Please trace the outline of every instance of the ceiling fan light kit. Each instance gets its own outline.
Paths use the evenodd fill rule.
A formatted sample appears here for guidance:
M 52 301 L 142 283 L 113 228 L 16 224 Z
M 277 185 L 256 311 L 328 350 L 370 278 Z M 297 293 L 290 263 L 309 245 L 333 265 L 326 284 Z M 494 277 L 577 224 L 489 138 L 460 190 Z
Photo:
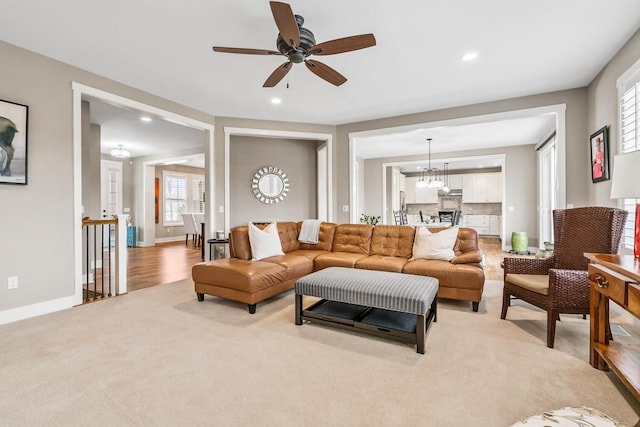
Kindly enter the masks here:
M 327 65 L 317 60 L 309 59 L 310 55 L 330 55 L 348 52 L 375 46 L 376 42 L 374 34 L 364 34 L 336 39 L 317 44 L 313 33 L 303 26 L 305 20 L 302 16 L 294 14 L 289 4 L 280 2 L 271 1 L 270 5 L 273 17 L 279 32 L 276 42 L 278 51 L 258 49 L 213 46 L 213 52 L 262 55 L 279 55 L 288 57 L 288 61 L 274 70 L 264 83 L 262 87 L 274 87 L 286 76 L 291 69 L 293 64 L 304 62 L 307 68 L 313 73 L 324 80 L 336 86 L 340 86 L 347 81 L 346 77 Z

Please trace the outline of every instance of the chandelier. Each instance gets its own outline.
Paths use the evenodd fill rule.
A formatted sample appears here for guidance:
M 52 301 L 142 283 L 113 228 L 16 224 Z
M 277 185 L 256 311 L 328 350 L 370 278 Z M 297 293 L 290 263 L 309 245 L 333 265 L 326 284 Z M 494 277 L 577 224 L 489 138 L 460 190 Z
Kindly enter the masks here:
M 117 148 L 111 150 L 110 153 L 112 156 L 120 158 L 126 158 L 130 157 L 130 152 L 124 149 L 123 145 L 121 144 L 117 146 Z
M 416 188 L 442 188 L 444 185 L 444 183 L 440 176 L 440 172 L 438 168 L 432 168 L 431 163 L 431 143 L 432 139 L 428 137 L 428 163 L 429 165 L 427 169 L 423 168 L 421 172 L 421 175 L 416 183 Z

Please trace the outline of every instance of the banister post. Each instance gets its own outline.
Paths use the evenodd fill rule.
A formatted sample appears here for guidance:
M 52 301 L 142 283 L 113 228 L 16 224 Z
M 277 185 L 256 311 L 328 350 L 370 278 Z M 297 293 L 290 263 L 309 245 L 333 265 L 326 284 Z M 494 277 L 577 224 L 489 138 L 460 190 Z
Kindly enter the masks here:
M 127 220 L 129 216 L 128 214 L 117 214 L 118 222 L 116 226 L 116 244 L 115 248 L 116 260 L 116 275 L 115 294 L 119 295 L 127 292 Z

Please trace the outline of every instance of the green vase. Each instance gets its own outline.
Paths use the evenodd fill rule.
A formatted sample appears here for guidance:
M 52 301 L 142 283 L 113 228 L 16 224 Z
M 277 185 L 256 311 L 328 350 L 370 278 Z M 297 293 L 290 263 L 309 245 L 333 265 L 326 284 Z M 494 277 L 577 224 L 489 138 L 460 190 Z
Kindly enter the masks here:
M 528 237 L 527 232 L 513 232 L 512 235 L 511 242 L 512 246 L 512 250 L 516 252 L 528 252 Z

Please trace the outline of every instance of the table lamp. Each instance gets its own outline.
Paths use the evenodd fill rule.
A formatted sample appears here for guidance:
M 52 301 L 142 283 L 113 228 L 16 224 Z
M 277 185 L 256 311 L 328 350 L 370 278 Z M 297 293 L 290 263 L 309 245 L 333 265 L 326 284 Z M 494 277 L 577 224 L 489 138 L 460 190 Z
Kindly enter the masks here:
M 611 196 L 612 199 L 640 199 L 640 149 L 631 153 L 619 154 L 614 157 Z M 637 202 L 635 212 L 634 243 L 634 256 L 640 259 L 640 203 Z

